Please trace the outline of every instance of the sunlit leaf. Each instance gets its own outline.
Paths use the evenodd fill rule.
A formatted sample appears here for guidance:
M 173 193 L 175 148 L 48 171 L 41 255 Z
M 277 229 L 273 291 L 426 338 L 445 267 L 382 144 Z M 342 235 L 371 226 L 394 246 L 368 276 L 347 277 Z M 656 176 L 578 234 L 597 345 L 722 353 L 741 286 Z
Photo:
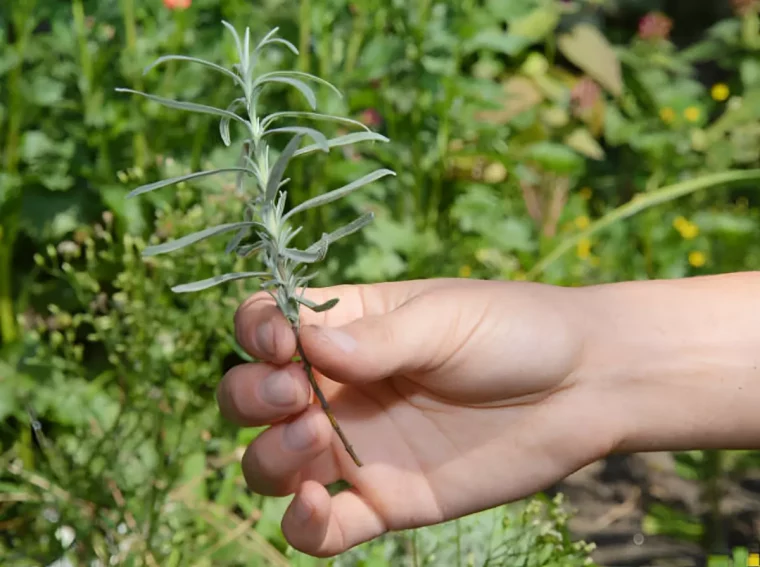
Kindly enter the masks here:
M 207 289 L 223 283 L 242 279 L 255 278 L 267 278 L 272 277 L 266 272 L 241 272 L 237 273 L 231 273 L 220 275 L 190 283 L 178 285 L 171 288 L 174 293 L 183 293 L 199 291 Z
M 303 134 L 299 133 L 292 138 L 278 158 L 271 170 L 267 182 L 265 193 L 265 200 L 270 203 L 273 202 L 283 177 L 287 165 L 294 154 L 296 149 L 301 141 Z
M 128 194 L 126 198 L 130 198 L 174 184 L 182 182 L 191 181 L 198 178 L 230 172 L 242 172 L 254 175 L 253 171 L 244 167 L 231 167 L 192 173 L 176 177 L 165 179 L 141 186 L 135 189 Z
M 236 114 L 228 111 L 205 105 L 170 99 L 149 94 L 143 92 L 125 88 L 117 88 L 116 91 L 139 95 L 153 101 L 168 107 L 176 109 L 228 118 L 242 123 L 247 126 L 249 125 L 248 121 Z
M 146 74 L 155 67 L 168 61 L 179 61 L 194 62 L 220 72 L 230 78 L 242 87 L 243 83 L 238 75 L 226 68 L 212 62 L 202 59 L 194 57 L 178 55 L 166 55 L 159 58 L 144 69 L 143 74 Z
M 292 216 L 303 211 L 329 203 L 341 198 L 362 187 L 389 175 L 396 176 L 394 171 L 387 169 L 379 169 L 356 180 L 342 187 L 303 202 L 293 208 L 284 216 L 284 221 Z
M 327 138 L 320 131 L 307 127 L 293 126 L 291 127 L 284 127 L 272 129 L 265 132 L 264 136 L 277 133 L 292 133 L 304 135 L 311 137 L 315 142 L 319 149 L 321 149 L 326 152 L 330 151 Z
M 374 132 L 357 132 L 343 135 L 327 140 L 327 144 L 328 148 L 344 146 L 367 141 L 389 142 L 389 139 L 382 135 Z M 322 146 L 315 144 L 311 144 L 303 147 L 296 151 L 294 156 L 298 156 L 310 153 L 319 150 L 323 150 Z
M 261 226 L 258 222 L 249 221 L 223 224 L 192 233 L 181 238 L 157 245 L 147 247 L 143 252 L 143 256 L 153 256 L 178 250 L 211 237 L 233 231 L 248 227 Z

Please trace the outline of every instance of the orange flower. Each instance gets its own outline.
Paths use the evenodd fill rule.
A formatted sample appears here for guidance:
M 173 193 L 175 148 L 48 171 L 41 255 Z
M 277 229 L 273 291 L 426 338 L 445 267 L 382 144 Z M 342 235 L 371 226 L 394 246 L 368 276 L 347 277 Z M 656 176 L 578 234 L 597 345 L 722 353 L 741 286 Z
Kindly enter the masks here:
M 192 0 L 163 0 L 165 7 L 171 10 L 183 10 L 188 8 L 191 6 Z

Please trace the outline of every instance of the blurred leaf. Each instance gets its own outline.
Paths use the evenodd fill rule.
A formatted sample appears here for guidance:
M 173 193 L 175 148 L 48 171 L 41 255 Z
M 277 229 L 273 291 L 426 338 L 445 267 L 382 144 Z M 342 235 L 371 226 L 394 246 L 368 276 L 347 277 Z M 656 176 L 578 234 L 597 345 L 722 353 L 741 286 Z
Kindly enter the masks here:
M 536 42 L 541 40 L 554 31 L 560 19 L 560 13 L 556 3 L 552 3 L 543 5 L 533 10 L 528 14 L 516 19 L 511 20 L 508 27 L 508 33 L 531 41 Z
M 525 147 L 525 155 L 527 159 L 535 162 L 543 168 L 548 171 L 560 174 L 569 175 L 577 174 L 583 171 L 584 167 L 584 160 L 580 155 L 565 145 L 546 141 L 542 141 Z
M 616 97 L 621 96 L 623 89 L 621 68 L 617 55 L 603 34 L 594 26 L 583 23 L 575 26 L 570 33 L 561 35 L 558 40 L 559 49 L 569 60 L 593 78 Z
M 596 160 L 601 160 L 606 156 L 602 147 L 586 128 L 577 128 L 566 137 L 564 141 L 568 146 L 583 155 Z
M 470 54 L 476 51 L 483 50 L 492 51 L 510 56 L 516 56 L 527 48 L 532 42 L 530 39 L 510 34 L 498 29 L 487 29 L 480 32 L 464 44 L 463 49 L 466 54 Z

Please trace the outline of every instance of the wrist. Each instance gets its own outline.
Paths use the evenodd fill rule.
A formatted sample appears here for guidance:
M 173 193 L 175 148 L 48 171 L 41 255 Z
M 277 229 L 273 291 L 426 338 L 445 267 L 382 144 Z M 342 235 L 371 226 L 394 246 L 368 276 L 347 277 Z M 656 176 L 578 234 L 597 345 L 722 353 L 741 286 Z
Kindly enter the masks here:
M 745 273 L 675 280 L 641 281 L 587 287 L 580 295 L 582 310 L 588 314 L 583 323 L 584 349 L 576 374 L 594 394 L 614 437 L 615 451 L 626 452 L 719 448 L 760 448 L 760 322 L 760 273 Z

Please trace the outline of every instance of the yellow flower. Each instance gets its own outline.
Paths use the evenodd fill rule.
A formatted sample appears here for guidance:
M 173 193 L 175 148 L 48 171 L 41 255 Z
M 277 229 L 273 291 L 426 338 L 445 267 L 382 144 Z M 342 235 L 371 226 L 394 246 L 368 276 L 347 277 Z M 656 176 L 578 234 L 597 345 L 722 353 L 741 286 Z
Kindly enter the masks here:
M 592 192 L 591 188 L 587 187 L 583 187 L 579 192 L 580 197 L 584 200 L 588 201 L 591 197 L 592 196 Z
M 694 223 L 689 221 L 682 216 L 678 216 L 673 222 L 673 225 L 679 233 L 681 237 L 687 240 L 691 240 L 697 237 L 699 233 L 699 227 Z
M 721 102 L 726 100 L 730 94 L 728 86 L 723 83 L 716 83 L 711 90 L 711 95 L 714 100 Z
M 699 109 L 695 106 L 691 106 L 686 108 L 684 112 L 684 117 L 690 122 L 695 122 L 699 120 L 701 114 Z
M 688 260 L 690 265 L 698 268 L 704 266 L 706 262 L 706 257 L 704 253 L 700 251 L 693 251 L 689 253 Z
M 582 260 L 589 258 L 591 251 L 591 240 L 588 238 L 582 238 L 578 243 L 576 249 L 576 253 L 578 258 Z
M 580 230 L 582 230 L 586 228 L 590 225 L 590 221 L 589 217 L 585 215 L 581 215 L 581 216 L 576 217 L 574 221 L 575 226 Z
M 513 281 L 524 281 L 528 278 L 525 272 L 521 270 L 519 270 L 514 273 L 512 277 Z
M 463 265 L 459 270 L 459 277 L 464 278 L 468 278 L 472 275 L 472 270 L 470 266 L 468 265 Z
M 668 124 L 672 123 L 675 118 L 675 113 L 673 109 L 669 107 L 665 107 L 660 110 L 660 116 L 663 121 Z

